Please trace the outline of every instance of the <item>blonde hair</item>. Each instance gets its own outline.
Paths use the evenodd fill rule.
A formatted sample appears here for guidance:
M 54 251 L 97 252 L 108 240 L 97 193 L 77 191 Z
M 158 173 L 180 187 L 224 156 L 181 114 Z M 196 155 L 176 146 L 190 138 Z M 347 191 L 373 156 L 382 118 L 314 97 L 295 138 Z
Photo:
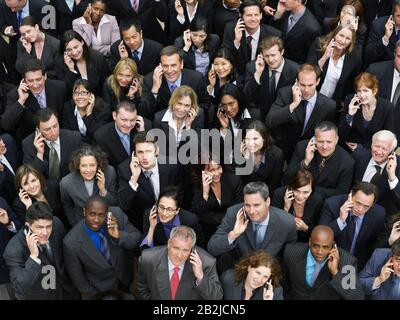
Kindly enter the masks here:
M 335 28 L 332 32 L 328 33 L 326 36 L 322 37 L 320 41 L 321 47 L 321 51 L 324 53 L 330 42 L 341 30 L 346 29 L 350 30 L 352 34 L 352 38 L 351 42 L 347 48 L 345 49 L 345 53 L 349 53 L 353 51 L 355 45 L 356 37 L 356 31 L 353 29 L 347 26 L 342 27 L 344 26 L 339 25 L 339 26 Z
M 177 104 L 179 100 L 180 99 L 187 96 L 191 99 L 191 103 L 196 112 L 198 112 L 199 108 L 198 104 L 198 100 L 196 92 L 190 87 L 185 85 L 183 85 L 174 90 L 169 101 L 169 108 L 172 112 L 173 110 L 173 106 Z
M 137 66 L 135 62 L 135 61 L 130 58 L 124 58 L 126 59 L 121 59 L 116 65 L 112 74 L 108 77 L 107 81 L 116 97 L 117 97 L 118 102 L 120 102 L 121 92 L 122 92 L 121 87 L 118 82 L 117 79 L 117 75 L 125 69 L 129 69 L 132 73 L 134 78 L 138 78 L 140 86 L 138 88 L 138 95 L 140 96 L 142 92 L 142 86 L 143 78 L 138 72 Z

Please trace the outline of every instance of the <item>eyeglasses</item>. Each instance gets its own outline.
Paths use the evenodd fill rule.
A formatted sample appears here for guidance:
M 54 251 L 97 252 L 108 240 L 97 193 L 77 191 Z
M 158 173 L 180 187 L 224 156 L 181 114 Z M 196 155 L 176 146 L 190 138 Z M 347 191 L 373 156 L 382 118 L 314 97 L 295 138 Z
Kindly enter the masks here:
M 88 95 L 89 93 L 88 91 L 84 91 L 82 92 L 73 92 L 73 95 L 76 96 L 80 96 L 84 97 Z
M 178 209 L 169 207 L 165 207 L 162 205 L 158 205 L 158 209 L 162 212 L 165 210 L 169 213 L 173 213 Z

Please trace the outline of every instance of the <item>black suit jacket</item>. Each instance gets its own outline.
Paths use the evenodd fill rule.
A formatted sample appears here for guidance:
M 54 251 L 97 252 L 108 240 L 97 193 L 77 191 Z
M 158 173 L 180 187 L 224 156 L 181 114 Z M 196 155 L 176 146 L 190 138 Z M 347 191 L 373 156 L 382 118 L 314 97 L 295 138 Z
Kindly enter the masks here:
M 146 99 L 146 104 L 147 110 L 143 115 L 150 119 L 153 119 L 156 112 L 168 107 L 171 94 L 168 84 L 164 76 L 162 79 L 162 83 L 158 93 L 157 98 L 156 99 L 151 91 L 153 83 L 153 71 L 144 77 L 143 92 L 143 98 Z M 199 106 L 203 108 L 204 111 L 208 110 L 209 98 L 206 87 L 207 87 L 207 82 L 201 73 L 194 70 L 184 69 L 182 71 L 181 85 L 185 85 L 189 86 L 193 88 L 197 94 L 198 98 Z
M 237 20 L 239 16 L 239 8 L 231 10 L 226 8 L 222 5 L 222 2 L 217 2 L 215 6 L 214 12 L 213 25 L 213 31 L 218 35 L 220 39 L 223 39 L 224 31 L 225 27 L 228 23 L 233 21 L 237 21 Z
M 375 19 L 375 17 L 389 16 L 392 12 L 392 8 L 394 0 L 361 0 L 362 4 L 363 4 L 364 14 L 364 19 L 368 26 L 369 28 Z
M 240 75 L 244 76 L 245 72 L 246 64 L 251 61 L 251 57 L 248 56 L 247 51 L 246 38 L 244 30 L 243 35 L 241 39 L 240 46 L 237 50 L 234 44 L 235 35 L 234 31 L 237 21 L 233 21 L 226 24 L 224 31 L 223 42 L 223 46 L 229 48 L 235 58 L 237 70 Z M 262 39 L 269 36 L 276 36 L 281 37 L 282 35 L 280 31 L 274 27 L 269 25 L 261 24 L 260 27 L 260 31 L 259 42 L 257 46 L 257 54 L 261 51 L 258 46 Z
M 248 62 L 246 66 L 245 84 L 244 91 L 248 104 L 250 108 L 257 108 L 261 109 L 261 118 L 264 119 L 268 113 L 273 102 L 274 102 L 277 93 L 280 88 L 293 85 L 296 79 L 298 64 L 288 59 L 285 59 L 283 68 L 278 83 L 276 84 L 275 95 L 270 98 L 269 91 L 269 67 L 265 63 L 265 67 L 260 79 L 260 84 L 258 84 L 254 77 L 255 69 L 255 61 Z
M 307 53 L 309 48 L 316 37 L 320 35 L 321 31 L 321 27 L 311 11 L 306 8 L 304 14 L 299 20 L 292 28 L 288 33 L 287 28 L 290 12 L 285 13 L 280 20 L 280 26 L 282 33 L 282 37 L 284 41 L 285 51 L 284 56 L 289 59 L 301 64 L 306 63 Z
M 127 153 L 116 131 L 115 127 L 115 123 L 114 121 L 104 125 L 95 132 L 94 137 L 94 143 L 98 144 L 108 155 L 109 164 L 116 168 L 123 161 L 131 156 L 133 149 L 133 144 L 132 142 L 137 133 L 137 128 L 133 128 L 130 133 L 130 137 L 131 145 L 130 154 Z M 144 119 L 146 131 L 152 128 L 150 120 Z
M 354 160 L 343 148 L 338 145 L 337 144 L 335 150 L 331 158 L 326 163 L 324 168 L 320 174 L 318 173 L 318 169 L 320 158 L 319 154 L 315 152 L 313 159 L 310 163 L 310 171 L 313 177 L 314 181 L 315 192 L 319 193 L 324 198 L 332 196 L 336 194 L 343 194 L 349 191 L 352 181 L 354 166 Z M 305 150 L 309 141 L 310 140 L 304 140 L 299 142 L 298 142 L 291 160 L 283 177 L 284 183 L 288 183 L 294 176 L 301 167 L 301 162 L 305 157 Z
M 297 231 L 297 238 L 299 242 L 308 242 L 313 229 L 318 223 L 320 216 L 320 212 L 322 207 L 323 201 L 322 197 L 318 193 L 312 192 L 310 196 L 305 203 L 305 205 L 302 220 L 310 228 L 305 232 L 301 231 Z M 284 206 L 284 199 L 285 193 L 288 187 L 286 186 L 282 186 L 274 191 L 273 196 L 271 200 L 271 205 L 283 210 Z M 293 207 L 292 206 L 289 210 L 290 213 Z
M 108 65 L 104 56 L 96 51 L 92 49 L 88 48 L 91 56 L 90 62 L 86 61 L 87 74 L 87 78 L 89 83 L 90 89 L 96 96 L 102 96 L 102 90 L 103 84 L 105 80 L 110 73 L 109 70 Z M 64 58 L 63 53 L 59 53 L 56 58 L 55 65 L 55 70 L 57 75 L 57 79 L 65 81 L 69 92 L 71 92 L 75 81 L 81 78 L 79 71 L 75 64 L 75 71 L 78 73 L 71 72 L 67 67 L 64 62 Z
M 339 272 L 334 276 L 332 276 L 326 263 L 320 272 L 315 282 L 313 287 L 309 287 L 306 281 L 306 263 L 307 253 L 309 249 L 309 245 L 305 243 L 295 243 L 286 245 L 283 257 L 283 267 L 285 271 L 285 278 L 287 282 L 286 287 L 285 299 L 300 300 L 362 300 L 364 296 L 358 277 L 356 277 L 355 288 L 344 289 L 343 284 L 345 280 L 344 277 L 349 274 L 344 269 L 345 266 L 352 266 L 357 269 L 357 259 L 342 249 L 338 248 L 340 257 L 339 268 Z
M 121 23 L 125 21 L 129 21 L 130 19 L 134 18 L 140 21 L 142 28 L 144 37 L 149 38 L 165 45 L 167 44 L 166 39 L 166 35 L 157 19 L 162 22 L 167 23 L 168 17 L 168 9 L 165 1 L 150 1 L 140 0 L 138 14 L 133 9 L 131 1 L 121 0 L 112 0 L 109 5 L 112 14 L 116 16 L 118 21 Z
M 344 58 L 343 67 L 338 81 L 334 92 L 332 98 L 337 103 L 338 109 L 340 109 L 346 95 L 354 92 L 354 81 L 355 77 L 359 74 L 361 66 L 361 56 L 358 50 L 354 50 L 351 52 L 345 54 Z M 321 51 L 320 38 L 316 38 L 309 49 L 307 58 L 307 62 L 313 64 L 318 65 L 318 60 L 323 56 L 323 51 Z M 327 74 L 330 58 L 325 63 L 322 69 L 320 81 L 317 90 L 320 90 L 323 84 Z
M 8 93 L 7 98 L 7 102 L 5 111 L 1 118 L 1 125 L 5 131 L 11 132 L 15 132 L 16 141 L 21 141 L 30 134 L 35 131 L 35 123 L 34 116 L 40 108 L 37 100 L 30 91 L 28 97 L 23 107 L 18 101 L 18 88 L 15 88 Z M 67 90 L 64 82 L 56 80 L 47 79 L 45 82 L 46 106 L 55 110 L 59 116 L 62 114 L 62 108 L 66 100 Z
M 386 168 L 382 171 L 382 175 L 377 185 L 379 193 L 378 203 L 383 206 L 386 210 L 387 217 L 397 213 L 400 209 L 400 183 L 398 183 L 394 189 L 390 190 Z M 356 162 L 354 176 L 354 181 L 362 181 L 364 175 L 367 168 L 368 164 L 371 159 L 371 150 L 361 149 L 357 148 L 353 153 L 353 156 Z M 398 165 L 396 168 L 396 177 L 400 178 L 400 168 Z M 399 164 L 400 157 L 396 155 Z
M 27 300 L 58 300 L 62 299 L 63 289 L 66 284 L 68 284 L 63 261 L 62 240 L 65 234 L 65 230 L 61 222 L 57 217 L 53 217 L 53 228 L 49 240 L 55 264 L 51 263 L 41 251 L 39 251 L 39 257 L 41 264 L 36 263 L 30 256 L 30 252 L 27 245 L 26 238 L 23 229 L 20 229 L 17 234 L 9 241 L 4 253 L 4 258 L 10 274 L 10 279 L 18 299 Z M 53 265 L 56 271 L 55 284 L 55 289 L 49 290 L 43 288 L 43 283 L 48 283 L 49 272 L 42 268 L 47 265 Z
M 90 1 L 91 0 L 81 0 L 78 6 L 74 0 L 72 11 L 69 8 L 65 0 L 50 0 L 56 9 L 57 27 L 58 34 L 61 36 L 65 31 L 72 29 L 72 21 L 77 18 L 81 17 L 84 13 Z
M 394 125 L 393 121 L 394 113 L 394 109 L 393 104 L 386 100 L 385 99 L 377 98 L 377 104 L 372 118 L 367 127 L 364 126 L 364 120 L 361 107 L 353 117 L 352 126 L 350 126 L 346 120 L 346 115 L 347 117 L 350 102 L 353 97 L 352 95 L 346 97 L 345 102 L 345 106 L 341 114 L 338 126 L 338 132 L 342 143 L 348 141 L 361 144 L 366 148 L 370 148 L 373 134 L 381 130 L 388 130 L 393 131 Z
M 196 65 L 195 50 L 197 49 L 193 44 L 187 53 L 183 49 L 185 44 L 184 43 L 183 36 L 179 36 L 175 41 L 175 46 L 183 51 L 184 67 L 187 69 L 196 70 Z M 220 44 L 220 39 L 218 35 L 208 33 L 208 39 L 207 50 L 209 57 L 209 67 L 212 63 L 215 55 L 219 48 Z M 208 72 L 208 67 L 207 70 Z
M 139 74 L 144 75 L 148 73 L 153 71 L 158 65 L 160 61 L 160 52 L 163 47 L 160 43 L 150 39 L 144 38 L 144 45 L 143 50 L 140 61 L 137 64 Z M 122 40 L 118 40 L 111 46 L 110 50 L 111 54 L 110 61 L 110 66 L 113 71 L 116 64 L 119 62 L 120 58 L 118 47 Z M 129 58 L 134 59 L 131 49 L 124 43 L 124 45 Z
M 196 237 L 196 245 L 205 248 L 206 244 L 203 232 L 197 216 L 193 213 L 184 209 L 180 209 L 177 215 L 179 216 L 181 226 L 187 226 L 191 228 L 195 231 Z M 167 245 L 168 239 L 165 233 L 164 228 L 162 223 L 158 221 L 154 231 L 153 240 L 153 246 Z M 143 236 L 146 237 L 150 227 L 149 221 L 149 217 L 150 209 L 145 212 L 143 219 Z M 140 247 L 141 251 L 150 248 L 146 243 Z
M 68 167 L 70 158 L 72 152 L 80 146 L 82 142 L 80 133 L 75 131 L 60 129 L 60 143 L 61 147 L 60 172 L 60 179 L 65 176 L 70 172 Z M 36 155 L 37 151 L 34 145 L 33 146 L 34 133 L 25 138 L 22 143 L 23 155 L 23 160 L 24 164 L 30 164 L 47 178 L 49 174 L 49 154 L 50 150 L 46 143 L 45 145 L 44 160 L 45 161 L 41 161 Z
M 3 164 L 3 171 L 0 171 L 0 196 L 4 198 L 7 202 L 11 204 L 18 193 L 15 186 L 15 175 L 9 170 L 7 166 Z M 16 142 L 12 136 L 8 134 L 0 134 L 0 140 L 2 140 L 5 145 L 7 149 L 6 153 L 4 155 L 15 173 L 21 163 L 21 154 Z
M 320 25 L 322 25 L 325 18 L 330 17 L 335 17 L 338 13 L 339 15 L 339 9 L 341 4 L 340 1 L 336 0 L 313 0 L 311 1 L 307 1 L 306 5 L 313 14 L 315 18 L 316 18 Z
M 0 223 L 0 284 L 9 283 L 9 273 L 4 260 L 3 255 L 5 249 L 9 240 L 13 237 L 14 233 L 8 230 L 5 225 Z M 17 230 L 21 227 L 21 222 L 17 218 L 15 214 L 4 198 L 0 197 L 0 208 L 6 210 L 10 221 L 14 222 L 14 224 Z
M 389 40 L 388 46 L 384 46 L 382 39 L 385 33 L 385 25 L 389 17 L 390 16 L 385 16 L 377 19 L 373 22 L 369 34 L 368 40 L 366 45 L 365 54 L 365 58 L 367 63 L 369 64 L 380 61 L 391 60 L 394 58 L 394 49 L 396 41 L 396 32 L 393 28 L 393 32 Z
M 393 59 L 387 61 L 377 62 L 372 64 L 368 67 L 367 72 L 371 73 L 377 77 L 379 84 L 378 96 L 391 102 L 393 79 L 394 70 L 395 68 Z M 395 124 L 400 124 L 400 98 L 396 103 L 393 115 L 394 126 L 393 131 L 397 137 L 400 137 L 400 126 Z
M 333 100 L 318 92 L 316 102 L 303 134 L 304 121 L 301 115 L 301 109 L 299 105 L 291 114 L 289 107 L 293 100 L 292 89 L 292 85 L 279 89 L 276 100 L 271 106 L 271 108 L 266 118 L 267 127 L 271 128 L 277 140 L 277 144 L 284 152 L 286 160 L 288 159 L 288 155 L 291 155 L 296 144 L 303 139 L 310 139 L 314 134 L 315 125 L 317 125 L 322 121 L 334 121 L 336 117 L 336 105 Z
M 381 232 L 383 231 L 385 219 L 385 209 L 378 204 L 374 204 L 367 212 L 364 217 L 356 242 L 354 250 L 354 256 L 357 258 L 359 271 L 362 269 L 372 254 L 372 253 L 375 248 L 376 241 Z M 339 247 L 349 252 L 351 248 L 352 242 L 355 234 L 347 226 L 342 230 L 340 230 L 337 220 L 340 215 L 340 207 L 348 200 L 348 194 L 331 197 L 325 200 L 321 213 L 319 224 L 328 225 L 334 232 L 336 242 Z M 349 224 L 350 218 L 350 213 L 346 219 L 346 223 Z
M 143 225 L 143 217 L 145 210 L 150 208 L 154 205 L 156 201 L 153 189 L 149 181 L 141 171 L 141 173 L 137 181 L 138 185 L 137 191 L 134 191 L 129 183 L 131 175 L 130 164 L 131 158 L 128 158 L 121 163 L 118 167 L 119 189 L 118 194 L 120 206 L 128 215 L 130 220 L 137 228 L 141 230 Z M 174 185 L 179 187 L 180 178 L 178 165 L 168 164 L 159 164 L 158 165 L 160 181 L 160 193 L 168 186 Z

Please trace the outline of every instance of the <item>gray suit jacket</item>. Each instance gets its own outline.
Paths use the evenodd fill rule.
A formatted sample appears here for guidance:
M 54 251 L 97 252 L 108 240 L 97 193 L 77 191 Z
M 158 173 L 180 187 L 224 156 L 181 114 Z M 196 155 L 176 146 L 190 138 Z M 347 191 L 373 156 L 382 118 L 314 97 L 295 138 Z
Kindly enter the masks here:
M 238 259 L 256 250 L 255 241 L 253 231 L 252 223 L 249 221 L 247 228 L 231 245 L 229 245 L 228 236 L 229 232 L 233 230 L 236 220 L 236 216 L 239 209 L 244 206 L 242 203 L 229 207 L 226 214 L 216 232 L 211 238 L 208 243 L 208 250 L 212 255 L 217 256 L 227 253 L 232 252 L 236 253 Z M 294 217 L 288 214 L 282 210 L 271 206 L 269 210 L 270 217 L 269 222 L 261 248 L 276 256 L 281 252 L 286 243 L 295 242 L 297 238 L 297 234 L 295 224 Z
M 88 198 L 90 197 L 85 186 L 84 181 L 79 172 L 71 172 L 60 181 L 60 188 L 61 198 L 66 216 L 71 226 L 73 226 L 79 222 L 83 217 L 83 208 Z M 117 180 L 115 170 L 112 166 L 108 166 L 104 171 L 105 179 L 106 181 L 105 186 L 108 194 L 105 197 L 109 206 L 118 206 L 117 189 Z M 99 190 L 95 179 L 93 186 L 93 194 L 98 194 Z
M 109 265 L 102 255 L 96 248 L 84 228 L 84 219 L 77 223 L 65 237 L 63 242 L 64 246 L 64 259 L 66 268 L 74 284 L 81 293 L 91 295 L 108 290 L 117 289 L 120 282 L 126 286 L 130 284 L 132 273 L 132 264 L 128 250 L 137 248 L 142 234 L 129 222 L 127 217 L 123 211 L 117 207 L 110 207 L 109 209 L 117 219 L 120 236 L 119 241 L 107 236 L 107 241 L 111 257 L 112 265 Z
M 151 249 L 144 250 L 139 260 L 138 283 L 138 292 L 140 299 L 153 300 L 171 300 L 170 279 L 169 280 L 168 262 L 167 245 L 155 247 Z M 223 295 L 222 288 L 217 274 L 215 257 L 213 257 L 203 249 L 195 247 L 202 261 L 204 277 L 197 287 L 195 283 L 195 278 L 192 267 L 188 259 L 185 263 L 184 268 L 176 295 L 176 300 L 221 300 Z
M 101 20 L 102 23 L 100 27 L 101 43 L 100 45 L 94 45 L 93 40 L 94 27 L 86 22 L 84 17 L 76 18 L 78 19 L 73 20 L 72 25 L 73 30 L 80 34 L 88 46 L 93 47 L 91 48 L 98 51 L 104 55 L 110 55 L 110 48 L 113 43 L 121 39 L 118 25 L 117 21 L 115 17 L 105 13 Z

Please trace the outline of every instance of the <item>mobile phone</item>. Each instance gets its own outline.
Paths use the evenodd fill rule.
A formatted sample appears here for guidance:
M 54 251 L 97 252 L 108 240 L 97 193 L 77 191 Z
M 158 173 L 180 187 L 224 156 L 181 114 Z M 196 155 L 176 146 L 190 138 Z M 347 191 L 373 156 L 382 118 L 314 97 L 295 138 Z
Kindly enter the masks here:
M 264 283 L 263 287 L 267 290 L 269 289 L 269 285 L 270 279 L 269 279 Z
M 247 214 L 244 205 L 242 208 L 244 215 L 244 222 L 248 221 L 249 219 L 248 215 Z
M 224 107 L 223 108 L 220 104 L 219 108 L 219 112 L 223 115 L 227 114 L 226 113 Z
M 33 233 L 30 227 L 28 226 L 30 225 L 25 224 L 23 228 L 23 233 L 24 231 L 25 236 L 31 235 Z
M 136 121 L 135 128 L 139 129 L 140 127 L 140 121 L 139 123 L 137 119 Z
M 192 246 L 191 253 L 196 254 L 197 252 L 194 246 L 193 248 Z

